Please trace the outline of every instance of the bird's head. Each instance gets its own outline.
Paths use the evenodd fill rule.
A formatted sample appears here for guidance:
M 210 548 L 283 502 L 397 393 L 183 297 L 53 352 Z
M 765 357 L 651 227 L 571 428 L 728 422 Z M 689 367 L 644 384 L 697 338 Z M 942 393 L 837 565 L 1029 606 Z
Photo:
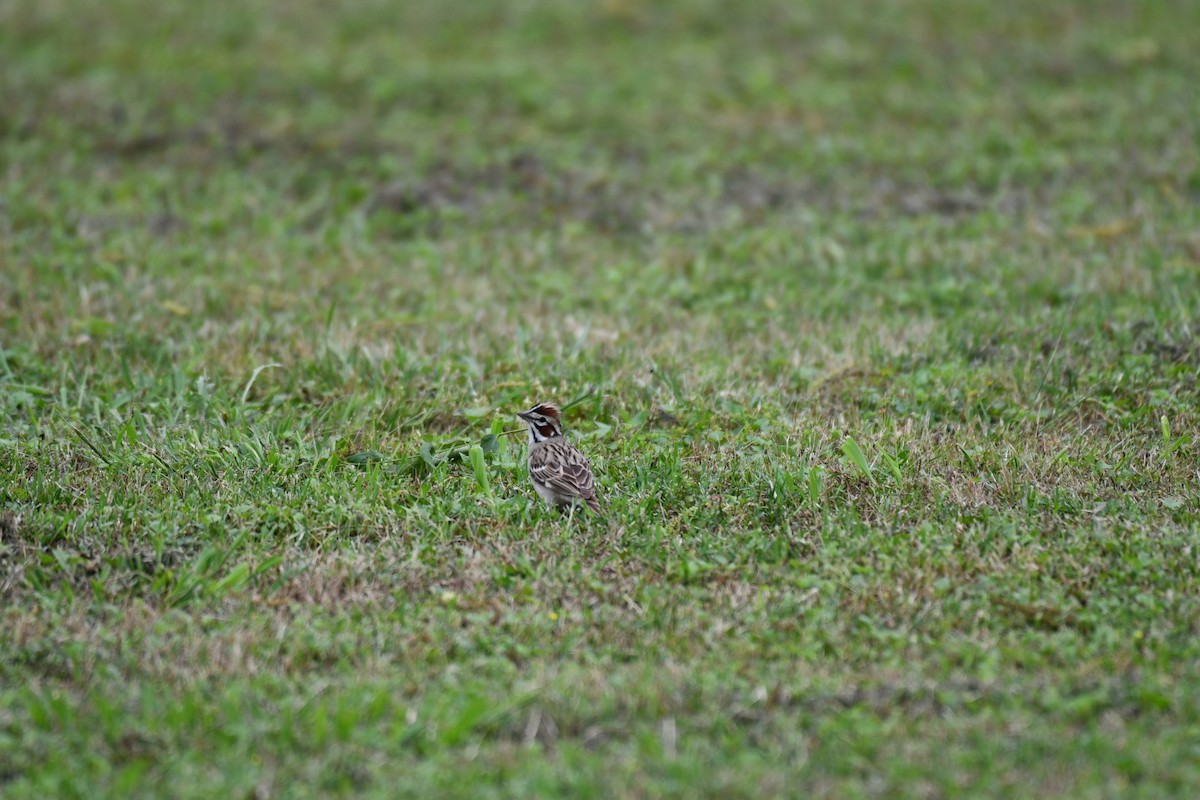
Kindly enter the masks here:
M 561 414 L 558 408 L 551 403 L 538 403 L 528 410 L 517 414 L 528 426 L 531 444 L 562 436 Z

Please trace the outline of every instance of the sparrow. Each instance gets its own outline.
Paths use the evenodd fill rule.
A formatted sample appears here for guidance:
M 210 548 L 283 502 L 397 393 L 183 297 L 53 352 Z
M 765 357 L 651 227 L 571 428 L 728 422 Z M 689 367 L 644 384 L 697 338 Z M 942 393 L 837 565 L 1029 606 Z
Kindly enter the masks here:
M 537 494 L 549 504 L 561 510 L 569 509 L 573 512 L 575 505 L 585 504 L 595 513 L 600 513 L 600 506 L 595 492 L 593 475 L 590 464 L 586 457 L 564 437 L 559 409 L 551 403 L 538 403 L 528 410 L 517 414 L 527 425 L 529 432 L 528 472 Z

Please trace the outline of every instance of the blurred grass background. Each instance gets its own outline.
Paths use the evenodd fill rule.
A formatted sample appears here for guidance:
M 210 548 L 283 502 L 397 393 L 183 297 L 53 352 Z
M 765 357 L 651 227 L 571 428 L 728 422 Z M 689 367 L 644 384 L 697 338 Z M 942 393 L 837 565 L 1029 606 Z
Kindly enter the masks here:
M 1193 797 L 1197 781 L 1197 479 L 1200 142 L 1196 113 L 1200 3 L 1115 2 L 598 2 L 10 2 L 0 5 L 0 794 L 7 796 L 464 796 Z M 454 453 L 515 426 L 512 414 L 538 400 L 577 400 L 567 432 L 595 462 L 606 517 L 566 525 L 539 506 L 526 478 L 521 437 L 488 439 L 486 488 Z

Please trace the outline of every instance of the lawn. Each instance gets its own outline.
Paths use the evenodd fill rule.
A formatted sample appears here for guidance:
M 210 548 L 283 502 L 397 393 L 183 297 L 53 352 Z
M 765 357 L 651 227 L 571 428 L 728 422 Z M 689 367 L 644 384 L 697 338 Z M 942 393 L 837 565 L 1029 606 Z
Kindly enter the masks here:
M 1200 300 L 1200 2 L 909 0 L 511 2 L 12 0 L 0 6 L 0 794 L 7 798 L 82 797 L 1195 797 L 1200 791 Z M 567 435 L 592 459 L 604 512 L 565 519 L 540 504 L 528 480 L 517 412 L 545 399 L 564 404 Z

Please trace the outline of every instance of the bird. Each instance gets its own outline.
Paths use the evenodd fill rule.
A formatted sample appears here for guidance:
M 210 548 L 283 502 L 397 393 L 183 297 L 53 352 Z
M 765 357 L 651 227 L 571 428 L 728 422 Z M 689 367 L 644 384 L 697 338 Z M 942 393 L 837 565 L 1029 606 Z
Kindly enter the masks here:
M 595 513 L 600 513 L 600 506 L 596 495 L 594 478 L 589 460 L 564 437 L 560 410 L 554 404 L 542 402 L 516 415 L 527 424 L 529 433 L 528 469 L 530 478 L 538 495 L 561 512 L 568 509 L 572 515 L 577 505 L 584 504 Z

